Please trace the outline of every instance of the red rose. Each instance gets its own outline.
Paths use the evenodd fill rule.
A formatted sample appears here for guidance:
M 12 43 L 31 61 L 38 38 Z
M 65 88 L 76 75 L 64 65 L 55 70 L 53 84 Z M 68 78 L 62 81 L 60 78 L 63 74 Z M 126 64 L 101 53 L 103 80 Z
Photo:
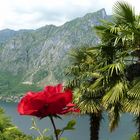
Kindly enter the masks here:
M 75 106 L 75 104 L 72 104 L 72 92 L 71 90 L 67 90 L 63 91 L 62 84 L 59 84 L 55 86 L 46 86 L 44 90 L 40 92 L 28 92 L 21 100 L 18 105 L 18 111 L 20 114 L 21 115 L 30 115 L 35 116 L 41 118 L 51 115 L 64 114 L 70 112 L 79 112 L 79 110 L 74 108 Z

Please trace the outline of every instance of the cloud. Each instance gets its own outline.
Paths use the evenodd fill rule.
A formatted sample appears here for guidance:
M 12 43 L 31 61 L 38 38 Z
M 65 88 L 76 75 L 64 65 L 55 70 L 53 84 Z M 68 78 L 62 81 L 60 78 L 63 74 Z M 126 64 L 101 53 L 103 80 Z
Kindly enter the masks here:
M 95 12 L 96 11 L 102 8 L 106 8 L 107 14 L 111 14 L 112 12 L 112 5 L 118 0 L 3 0 L 5 1 L 0 0 L 1 1 L 0 10 L 0 29 L 7 28 L 16 29 L 25 29 L 23 28 L 30 29 L 35 29 L 45 25 L 50 24 L 61 25 L 67 21 L 74 19 L 74 18 L 83 16 L 87 13 Z M 139 2 L 139 0 L 126 0 L 128 1 L 136 7 L 136 10 L 138 10 Z

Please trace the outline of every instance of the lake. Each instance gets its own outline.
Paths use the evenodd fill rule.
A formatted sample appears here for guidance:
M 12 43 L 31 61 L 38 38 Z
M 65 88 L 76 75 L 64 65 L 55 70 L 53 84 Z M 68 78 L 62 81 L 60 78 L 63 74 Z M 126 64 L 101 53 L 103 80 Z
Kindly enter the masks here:
M 122 115 L 121 120 L 119 124 L 119 126 L 113 133 L 109 133 L 108 128 L 108 123 L 107 116 L 108 115 L 104 114 L 104 118 L 102 121 L 100 131 L 100 140 L 129 140 L 130 136 L 136 131 L 136 129 L 132 121 L 132 116 L 128 115 Z M 57 127 L 57 128 L 61 128 L 70 120 L 74 118 L 77 120 L 76 129 L 73 131 L 65 132 L 63 136 L 68 138 L 68 140 L 89 140 L 89 117 L 87 116 L 78 117 L 74 116 L 67 116 L 63 117 L 63 120 L 57 119 L 55 119 L 55 120 Z M 16 108 L 17 104 L 15 103 L 0 102 L 0 107 L 2 107 L 4 108 L 7 115 L 11 117 L 13 123 L 18 126 L 21 130 L 27 134 L 37 135 L 37 132 L 33 130 L 30 130 L 31 124 L 31 117 L 25 116 L 21 116 L 17 114 Z M 46 117 L 45 119 L 39 120 L 37 120 L 37 124 L 41 129 L 48 128 L 52 130 L 52 128 L 50 122 Z M 51 131 L 50 132 L 51 134 Z

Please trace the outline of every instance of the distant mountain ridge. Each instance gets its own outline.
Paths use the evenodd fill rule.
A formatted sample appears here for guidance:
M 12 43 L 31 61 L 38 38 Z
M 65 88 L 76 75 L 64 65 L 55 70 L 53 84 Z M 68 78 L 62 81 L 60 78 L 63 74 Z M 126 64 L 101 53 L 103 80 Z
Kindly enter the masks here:
M 11 89 L 6 93 L 17 94 L 24 91 L 18 91 L 21 86 L 30 85 L 34 85 L 43 86 L 47 84 L 62 82 L 64 77 L 64 71 L 63 73 L 64 68 L 68 65 L 67 53 L 71 48 L 78 47 L 82 46 L 86 44 L 91 45 L 96 45 L 99 41 L 93 29 L 94 26 L 100 24 L 100 20 L 103 19 L 108 20 L 109 16 L 108 17 L 104 8 L 96 12 L 87 14 L 84 16 L 65 23 L 61 26 L 48 25 L 35 30 L 23 30 L 15 31 L 8 29 L 0 31 L 0 95 L 6 88 Z M 7 77 L 7 72 L 9 76 L 15 78 L 14 82 L 12 82 L 11 78 L 5 79 L 3 84 L 3 76 Z

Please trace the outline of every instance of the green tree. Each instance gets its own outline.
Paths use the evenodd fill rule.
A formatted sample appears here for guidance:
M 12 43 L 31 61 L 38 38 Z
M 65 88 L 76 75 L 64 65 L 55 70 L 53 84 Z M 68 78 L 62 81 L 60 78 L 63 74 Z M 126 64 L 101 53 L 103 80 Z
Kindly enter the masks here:
M 140 140 L 140 87 L 139 89 L 140 82 L 140 43 L 139 39 L 140 35 L 140 15 L 136 15 L 135 12 L 134 8 L 132 6 L 125 2 L 117 2 L 114 6 L 114 13 L 112 22 L 106 22 L 101 26 L 96 27 L 101 38 L 102 43 L 112 46 L 115 50 L 115 59 L 113 59 L 119 63 L 121 62 L 124 66 L 124 69 L 122 66 L 122 70 L 119 68 L 123 73 L 124 74 L 119 76 L 125 84 L 118 86 L 119 89 L 121 89 L 120 87 L 123 87 L 121 91 L 120 93 L 124 96 L 119 96 L 121 97 L 116 99 L 119 99 L 123 105 L 123 111 L 133 113 L 136 117 L 136 123 L 138 126 L 138 130 L 139 140 Z M 115 97 L 115 92 L 113 92 L 109 94 L 107 93 L 103 100 L 106 104 L 110 106 L 109 100 L 112 100 L 111 96 Z M 106 100 L 106 96 L 108 96 L 108 102 L 107 100 Z M 118 58 L 116 57 L 119 56 Z
M 103 21 L 101 25 L 95 27 L 97 33 L 101 41 L 99 46 L 95 48 L 89 48 L 85 47 L 84 49 L 74 50 L 72 55 L 74 59 L 72 64 L 68 69 L 69 81 L 68 86 L 72 87 L 77 94 L 75 100 L 78 105 L 83 113 L 96 114 L 100 114 L 102 111 L 104 109 L 108 111 L 110 123 L 109 124 L 111 132 L 117 127 L 120 117 L 120 113 L 125 112 L 129 112 L 134 113 L 136 117 L 138 128 L 139 140 L 140 138 L 140 101 L 140 91 L 139 87 L 140 83 L 140 43 L 139 39 L 140 35 L 140 16 L 135 14 L 133 7 L 125 2 L 117 2 L 114 6 L 114 12 L 113 16 L 112 21 Z M 94 129 L 94 132 L 97 137 L 93 137 L 94 140 L 98 139 L 98 135 L 97 130 L 99 133 L 99 127 L 96 127 L 96 132 Z M 93 123 L 100 122 L 101 121 L 97 121 Z M 91 135 L 93 132 L 91 129 Z
M 136 119 L 136 124 L 138 127 L 138 132 L 137 130 L 138 135 L 138 139 L 140 140 L 140 39 L 139 41 L 140 35 L 140 15 L 136 15 L 135 10 L 132 6 L 127 3 L 121 2 L 117 2 L 114 8 L 115 13 L 114 18 L 115 16 L 116 27 L 119 27 L 119 30 L 117 31 L 117 35 L 116 39 L 121 41 L 124 45 L 129 55 L 125 59 L 126 63 L 125 61 L 127 67 L 126 72 L 127 79 L 128 79 L 130 83 L 128 92 L 127 93 L 127 97 L 124 103 L 124 108 L 126 112 L 130 112 L 134 114 Z
M 125 74 L 126 69 L 125 60 L 125 56 L 127 57 L 128 54 L 125 48 L 124 44 L 122 44 L 121 40 L 117 40 L 117 32 L 118 28 L 115 27 L 115 21 L 107 22 L 109 21 L 103 21 L 101 25 L 95 27 L 97 33 L 101 41 L 100 50 L 100 54 L 102 59 L 101 62 L 97 62 L 102 64 L 100 68 L 98 70 L 103 77 L 104 81 L 105 88 L 104 89 L 104 95 L 102 101 L 104 108 L 104 109 L 108 111 L 110 123 L 109 122 L 110 131 L 113 131 L 118 125 L 119 120 L 120 118 L 120 114 L 123 110 L 123 101 L 126 97 L 127 95 L 128 85 L 128 81 Z
M 99 51 L 98 49 L 93 47 L 85 46 L 86 47 L 82 47 L 79 49 L 73 49 L 70 53 L 70 60 L 71 64 L 67 69 L 67 76 L 69 80 L 68 81 L 66 85 L 66 86 L 71 88 L 73 89 L 75 94 L 75 98 L 74 100 L 80 109 L 82 114 L 88 114 L 90 117 L 90 140 L 98 140 L 99 138 L 99 134 L 100 124 L 102 116 L 102 107 L 101 102 L 103 95 L 103 84 L 102 75 L 97 71 L 95 71 L 98 66 L 97 63 L 99 61 L 95 60 L 100 58 L 96 56 L 99 55 Z

